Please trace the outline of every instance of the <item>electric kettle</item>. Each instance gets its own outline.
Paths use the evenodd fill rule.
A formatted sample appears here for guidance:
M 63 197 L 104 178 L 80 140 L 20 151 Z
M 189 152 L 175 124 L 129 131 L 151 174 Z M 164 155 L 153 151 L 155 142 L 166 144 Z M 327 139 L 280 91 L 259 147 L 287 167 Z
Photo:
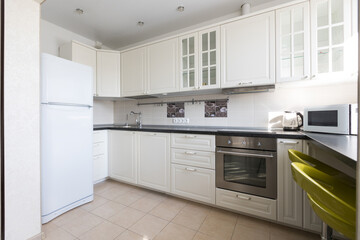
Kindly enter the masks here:
M 300 127 L 303 126 L 303 115 L 299 112 L 289 111 L 285 111 L 283 115 L 283 129 L 286 131 L 295 131 L 299 130 Z

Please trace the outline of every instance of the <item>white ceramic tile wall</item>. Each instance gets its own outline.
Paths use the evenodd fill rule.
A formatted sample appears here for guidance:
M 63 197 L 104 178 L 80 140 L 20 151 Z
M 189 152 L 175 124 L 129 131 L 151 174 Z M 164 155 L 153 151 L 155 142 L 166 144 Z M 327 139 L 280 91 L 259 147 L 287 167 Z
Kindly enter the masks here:
M 98 100 L 94 100 L 93 113 L 94 117 L 93 118 L 93 123 L 96 124 L 113 124 L 114 122 L 114 105 L 113 101 Z
M 231 95 L 228 105 L 228 118 L 204 118 L 204 104 L 185 104 L 185 118 L 190 118 L 190 125 L 221 126 L 261 127 L 268 127 L 268 116 L 269 112 L 281 112 L 287 110 L 303 111 L 304 107 L 310 106 L 349 103 L 353 103 L 357 102 L 357 83 L 354 81 L 329 85 L 321 85 L 315 86 L 307 84 L 287 84 L 277 85 L 275 91 L 263 93 Z M 162 106 L 147 105 L 143 106 L 137 106 L 137 102 L 170 101 L 190 100 L 194 97 L 176 97 L 169 98 L 142 100 L 117 101 L 114 106 L 114 122 L 120 124 L 125 123 L 127 114 L 131 111 L 142 111 L 143 124 L 168 125 L 172 125 L 172 120 L 166 117 L 166 105 Z M 194 96 L 195 99 L 218 98 L 226 98 L 226 95 L 219 95 L 214 95 Z M 134 118 L 130 116 L 129 123 L 134 123 Z

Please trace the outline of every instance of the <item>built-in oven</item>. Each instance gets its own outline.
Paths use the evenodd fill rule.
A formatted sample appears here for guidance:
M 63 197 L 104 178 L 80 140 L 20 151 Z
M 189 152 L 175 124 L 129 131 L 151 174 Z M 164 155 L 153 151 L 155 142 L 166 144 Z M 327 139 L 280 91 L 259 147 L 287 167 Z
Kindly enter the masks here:
M 242 137 L 236 136 L 216 136 L 216 165 L 215 169 L 216 175 L 216 187 L 229 190 L 250 194 L 273 199 L 276 199 L 277 195 L 277 152 L 276 154 L 277 144 L 275 138 Z

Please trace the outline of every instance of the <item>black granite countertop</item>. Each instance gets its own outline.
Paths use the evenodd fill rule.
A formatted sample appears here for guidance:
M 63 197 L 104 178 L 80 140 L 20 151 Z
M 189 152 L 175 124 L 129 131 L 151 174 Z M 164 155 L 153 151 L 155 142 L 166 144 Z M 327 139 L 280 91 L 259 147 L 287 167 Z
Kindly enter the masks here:
M 230 136 L 242 136 L 265 137 L 279 138 L 298 139 L 308 139 L 305 135 L 300 132 L 293 132 L 280 130 L 270 130 L 266 128 L 249 128 L 229 127 L 225 127 L 213 126 L 209 127 L 199 126 L 182 126 L 160 125 L 144 125 L 140 128 L 136 126 L 124 127 L 124 125 L 108 124 L 104 125 L 94 125 L 94 130 L 117 130 L 134 131 L 155 132 L 178 133 L 201 134 L 227 135 Z

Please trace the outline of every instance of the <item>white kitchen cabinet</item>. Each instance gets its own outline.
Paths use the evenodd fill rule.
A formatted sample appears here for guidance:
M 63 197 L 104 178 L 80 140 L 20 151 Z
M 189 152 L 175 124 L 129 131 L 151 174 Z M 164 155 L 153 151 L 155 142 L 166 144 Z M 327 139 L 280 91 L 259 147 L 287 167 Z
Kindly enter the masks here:
M 303 144 L 302 140 L 292 139 L 277 139 L 277 144 L 278 178 L 277 182 L 278 184 L 278 194 L 277 203 L 278 221 L 284 223 L 292 225 L 299 227 L 302 227 L 303 213 L 302 208 L 303 210 L 303 191 L 292 178 L 291 166 L 291 162 L 288 155 L 288 150 L 292 149 L 302 152 Z
M 183 149 L 171 148 L 171 162 L 174 163 L 181 164 L 189 166 L 193 166 L 198 167 L 210 169 L 215 169 L 215 152 L 199 151 L 197 151 L 189 149 Z
M 275 84 L 275 14 L 274 11 L 238 20 L 221 26 L 221 87 L 223 88 Z
M 146 94 L 146 47 L 141 47 L 143 48 L 139 48 L 121 53 L 121 95 L 122 97 L 133 96 L 137 96 L 141 95 Z
M 213 135 L 191 134 L 187 134 L 173 133 L 175 134 L 171 134 L 171 146 L 172 148 L 185 149 L 214 152 L 215 150 L 215 136 Z
M 180 66 L 181 78 L 180 82 L 181 82 L 181 91 L 193 90 L 198 89 L 198 37 L 198 32 L 183 36 L 179 38 L 180 46 L 181 62 Z
M 105 130 L 99 131 L 101 130 L 97 131 L 94 131 L 93 134 L 93 182 L 96 183 L 103 180 L 108 177 L 108 151 L 107 147 L 108 145 L 107 136 L 107 131 Z
M 111 51 L 99 50 L 97 52 L 97 96 L 102 97 L 120 97 L 120 52 Z
M 170 192 L 170 134 L 166 133 L 140 132 L 138 134 L 138 184 L 147 187 L 166 192 Z
M 352 55 L 356 46 L 350 43 L 355 41 L 351 40 L 352 15 L 351 6 L 351 0 L 311 0 L 311 28 L 312 64 L 312 72 L 314 77 L 329 80 L 337 78 L 344 75 L 344 73 L 350 73 L 356 58 L 356 55 Z
M 276 10 L 276 47 L 277 51 L 276 58 L 276 70 L 277 82 L 283 82 L 310 79 L 310 26 L 309 5 L 308 1 L 303 3 Z
M 95 97 L 97 93 L 97 87 L 96 83 L 97 79 L 97 56 L 96 49 L 81 43 L 75 41 L 71 41 L 70 43 L 65 44 L 60 47 L 60 51 L 59 53 L 60 57 L 82 64 L 92 67 L 93 71 L 93 93 Z
M 260 217 L 273 220 L 276 220 L 276 200 L 260 197 L 222 189 L 216 188 L 216 205 L 233 210 Z
M 199 89 L 220 88 L 220 27 L 216 27 L 214 28 L 208 29 L 198 32 L 199 40 L 199 85 Z
M 147 48 L 147 94 L 157 94 L 175 92 L 179 91 L 179 81 L 178 52 L 179 54 L 178 45 L 178 38 L 172 39 L 149 45 Z
M 212 204 L 215 204 L 215 170 L 185 166 L 186 165 L 171 164 L 171 193 L 195 200 Z
M 129 131 L 119 131 L 115 130 L 113 131 L 109 131 L 109 174 L 111 178 L 127 182 L 137 184 L 137 152 L 136 133 Z

